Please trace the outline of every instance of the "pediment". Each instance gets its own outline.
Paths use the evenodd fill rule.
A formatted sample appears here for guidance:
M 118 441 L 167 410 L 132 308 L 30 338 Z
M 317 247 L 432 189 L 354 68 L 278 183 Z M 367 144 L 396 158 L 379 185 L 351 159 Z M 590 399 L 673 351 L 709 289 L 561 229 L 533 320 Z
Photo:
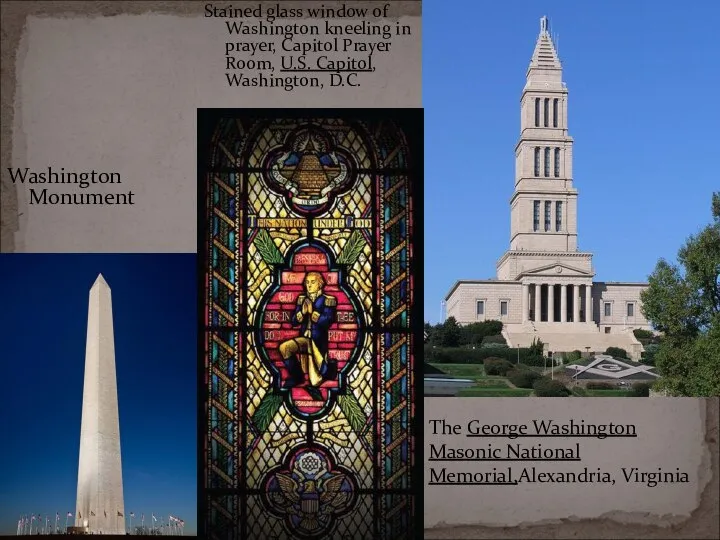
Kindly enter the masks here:
M 568 277 L 579 277 L 592 278 L 594 274 L 563 263 L 554 263 L 539 267 L 529 270 L 525 270 L 520 273 L 518 277 L 529 276 Z

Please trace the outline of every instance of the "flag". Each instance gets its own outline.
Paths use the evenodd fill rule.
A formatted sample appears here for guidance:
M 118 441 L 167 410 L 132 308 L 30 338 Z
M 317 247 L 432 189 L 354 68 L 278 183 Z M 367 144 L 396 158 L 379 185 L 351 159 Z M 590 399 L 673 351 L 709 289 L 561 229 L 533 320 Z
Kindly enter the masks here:
M 31 521 L 34 521 L 36 518 L 37 517 L 33 514 L 31 518 Z
M 119 517 L 124 517 L 123 513 L 118 510 L 117 515 Z
M 59 512 L 56 512 L 56 519 L 60 518 L 59 517 Z
M 135 517 L 134 512 L 131 512 L 130 515 L 131 518 L 134 518 Z
M 155 521 L 157 521 L 157 519 L 154 515 L 154 512 L 152 515 L 152 519 Z
M 68 512 L 67 515 L 67 517 L 72 517 L 73 513 L 72 515 L 72 512 Z

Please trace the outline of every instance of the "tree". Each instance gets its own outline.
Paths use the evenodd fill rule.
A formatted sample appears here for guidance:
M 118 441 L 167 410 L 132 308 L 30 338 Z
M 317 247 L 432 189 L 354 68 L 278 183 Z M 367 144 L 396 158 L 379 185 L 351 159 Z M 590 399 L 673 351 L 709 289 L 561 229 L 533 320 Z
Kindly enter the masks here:
M 443 324 L 436 328 L 436 332 L 438 335 L 438 344 L 443 347 L 459 347 L 462 332 L 461 328 L 453 316 L 447 318 Z
M 697 234 L 689 237 L 678 253 L 678 264 L 672 264 L 662 259 L 657 264 L 649 279 L 649 287 L 641 295 L 643 313 L 656 330 L 664 333 L 664 338 L 655 356 L 655 364 L 662 377 L 657 386 L 675 396 L 716 396 L 720 394 L 720 193 L 714 193 L 712 199 L 713 222 Z

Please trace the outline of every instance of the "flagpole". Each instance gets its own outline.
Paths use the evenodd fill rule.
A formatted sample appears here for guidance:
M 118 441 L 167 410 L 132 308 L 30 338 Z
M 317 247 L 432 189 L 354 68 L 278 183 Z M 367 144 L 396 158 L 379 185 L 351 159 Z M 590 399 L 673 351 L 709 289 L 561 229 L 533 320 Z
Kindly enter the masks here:
M 133 514 L 131 511 L 129 519 L 130 527 L 129 525 L 130 533 L 131 535 L 132 533 L 132 522 Z
M 56 517 L 54 529 L 54 533 L 57 534 L 58 530 L 57 529 L 58 526 L 59 512 L 56 512 Z
M 69 513 L 67 513 L 66 516 L 65 529 L 67 533 L 68 523 Z
M 47 534 L 47 527 L 48 521 L 49 519 L 47 515 L 46 516 L 46 520 L 43 534 Z

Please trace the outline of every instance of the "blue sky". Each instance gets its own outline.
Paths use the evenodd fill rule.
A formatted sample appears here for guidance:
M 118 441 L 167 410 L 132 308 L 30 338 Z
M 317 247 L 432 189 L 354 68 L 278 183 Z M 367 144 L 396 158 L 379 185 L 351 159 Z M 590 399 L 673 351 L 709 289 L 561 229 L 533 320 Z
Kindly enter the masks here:
M 0 255 L 0 335 L 3 390 L 0 394 L 1 426 L 4 439 L 0 472 L 0 534 L 15 534 L 20 514 L 59 514 L 62 527 L 67 511 L 75 512 L 88 301 L 89 289 L 101 271 L 112 291 L 125 510 L 137 514 L 133 524 L 139 524 L 140 514 L 176 515 L 186 520 L 185 533 L 195 534 L 197 509 L 196 346 L 196 272 L 194 255 L 27 255 Z
M 508 249 L 510 225 L 509 202 L 514 186 L 514 147 L 519 137 L 519 102 L 527 69 L 539 31 L 539 18 L 548 15 L 552 34 L 559 34 L 558 48 L 568 89 L 569 134 L 574 138 L 574 183 L 579 192 L 578 219 L 579 249 L 593 253 L 597 281 L 645 281 L 660 257 L 673 260 L 685 239 L 710 222 L 711 190 L 720 190 L 719 138 L 720 104 L 715 96 L 720 86 L 720 46 L 715 37 L 720 3 L 707 1 L 677 3 L 660 0 L 586 2 L 556 1 L 510 2 L 429 0 L 423 3 L 423 100 L 425 115 L 425 320 L 439 322 L 441 302 L 457 279 L 484 279 L 495 277 L 495 261 Z

